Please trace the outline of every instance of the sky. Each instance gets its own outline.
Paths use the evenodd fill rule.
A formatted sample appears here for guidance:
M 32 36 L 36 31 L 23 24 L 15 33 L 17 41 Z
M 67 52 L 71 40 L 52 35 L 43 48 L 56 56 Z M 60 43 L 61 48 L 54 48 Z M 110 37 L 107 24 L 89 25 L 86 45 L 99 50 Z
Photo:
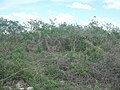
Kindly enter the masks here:
M 49 22 L 49 18 L 50 19 L 54 20 L 56 17 L 56 22 L 60 23 L 64 22 L 71 23 L 75 23 L 79 24 L 84 25 L 88 24 L 93 17 L 96 16 L 96 18 L 95 19 L 99 21 L 101 23 L 111 23 L 115 25 L 120 26 L 120 0 L 0 0 L 0 17 L 1 17 L 12 20 L 16 20 L 21 22 L 25 22 L 29 20 L 30 19 L 38 19 L 47 22 Z

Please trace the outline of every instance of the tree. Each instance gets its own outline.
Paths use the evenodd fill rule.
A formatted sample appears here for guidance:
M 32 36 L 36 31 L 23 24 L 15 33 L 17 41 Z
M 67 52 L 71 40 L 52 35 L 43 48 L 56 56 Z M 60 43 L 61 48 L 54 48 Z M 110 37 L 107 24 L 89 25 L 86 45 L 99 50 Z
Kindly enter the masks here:
M 23 26 L 17 21 L 8 20 L 1 17 L 0 20 L 0 33 L 7 34 L 11 34 L 23 32 L 25 30 L 24 27 L 25 26 Z

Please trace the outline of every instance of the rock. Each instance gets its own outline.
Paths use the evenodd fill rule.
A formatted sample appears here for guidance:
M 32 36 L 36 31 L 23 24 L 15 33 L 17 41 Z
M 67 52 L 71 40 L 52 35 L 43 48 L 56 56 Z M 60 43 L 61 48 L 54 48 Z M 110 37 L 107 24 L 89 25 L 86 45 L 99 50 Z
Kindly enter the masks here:
M 24 82 L 23 81 L 19 81 L 16 85 L 16 88 L 21 90 L 25 90 L 23 89 L 24 85 Z
M 62 83 L 64 83 L 64 81 L 59 81 Z
M 33 87 L 28 87 L 27 90 L 33 90 Z
M 26 90 L 23 88 L 19 88 L 19 90 Z
M 13 90 L 12 89 L 9 85 L 9 88 L 8 86 L 9 90 Z

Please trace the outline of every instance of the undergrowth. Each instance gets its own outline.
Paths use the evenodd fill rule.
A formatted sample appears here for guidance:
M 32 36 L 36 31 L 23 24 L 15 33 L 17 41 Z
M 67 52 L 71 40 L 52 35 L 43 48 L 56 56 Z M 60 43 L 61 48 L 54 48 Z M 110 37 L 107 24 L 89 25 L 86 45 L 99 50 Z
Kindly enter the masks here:
M 92 22 L 87 26 L 73 25 L 74 24 L 69 25 L 65 23 L 55 26 L 54 23 L 49 24 L 38 20 L 32 20 L 27 23 L 30 25 L 23 26 L 17 22 L 13 21 L 5 20 L 7 19 L 0 18 L 0 90 L 8 90 L 12 87 L 12 90 L 16 90 L 16 86 L 17 82 L 23 80 L 26 86 L 32 86 L 36 90 L 120 90 L 120 30 L 116 27 L 112 27 L 112 31 L 107 31 L 101 27 L 97 25 L 96 21 Z

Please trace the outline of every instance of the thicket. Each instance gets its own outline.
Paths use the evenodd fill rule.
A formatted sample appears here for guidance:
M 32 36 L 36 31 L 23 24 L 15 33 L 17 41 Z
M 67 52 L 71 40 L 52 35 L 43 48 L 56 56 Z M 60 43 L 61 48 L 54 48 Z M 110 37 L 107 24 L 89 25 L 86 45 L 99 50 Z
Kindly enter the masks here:
M 93 90 L 120 90 L 120 29 L 111 24 L 107 24 L 103 26 L 99 26 L 98 22 L 93 20 L 86 26 L 81 26 L 76 24 L 72 24 L 62 23 L 56 26 L 52 19 L 50 24 L 43 22 L 39 20 L 29 20 L 25 25 L 21 25 L 19 22 L 5 19 L 0 17 L 0 90 L 10 90 L 7 88 L 12 88 L 12 90 L 17 90 L 15 86 L 18 81 L 22 80 L 27 84 L 24 86 L 32 86 L 36 90 Z

